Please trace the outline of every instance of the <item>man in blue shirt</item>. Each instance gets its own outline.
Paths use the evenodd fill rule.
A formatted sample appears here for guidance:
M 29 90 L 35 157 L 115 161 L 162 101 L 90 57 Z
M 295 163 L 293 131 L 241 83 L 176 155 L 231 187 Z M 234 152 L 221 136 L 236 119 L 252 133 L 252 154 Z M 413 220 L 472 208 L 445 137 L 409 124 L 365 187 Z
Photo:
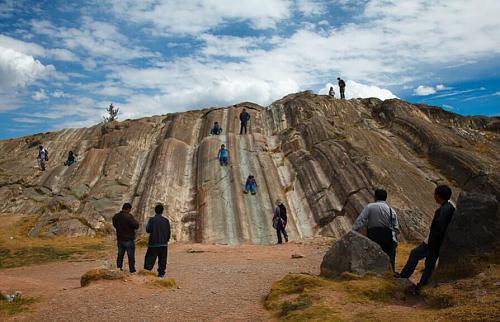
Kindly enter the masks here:
M 220 163 L 221 166 L 227 166 L 228 164 L 229 152 L 225 146 L 226 145 L 222 144 L 220 149 L 218 153 L 218 156 Z

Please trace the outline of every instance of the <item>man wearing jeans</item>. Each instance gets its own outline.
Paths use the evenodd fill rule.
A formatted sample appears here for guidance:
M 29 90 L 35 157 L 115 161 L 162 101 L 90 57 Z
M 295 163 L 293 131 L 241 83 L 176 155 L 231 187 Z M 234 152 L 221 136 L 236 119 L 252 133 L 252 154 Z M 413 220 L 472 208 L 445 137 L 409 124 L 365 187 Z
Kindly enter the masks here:
M 158 259 L 158 277 L 162 280 L 165 276 L 168 251 L 168 242 L 171 236 L 170 224 L 168 219 L 162 216 L 164 209 L 163 204 L 157 204 L 155 208 L 155 216 L 149 218 L 146 228 L 146 232 L 150 234 L 149 239 L 147 252 L 145 258 L 144 269 L 151 271 L 155 264 L 157 257 Z
M 118 250 L 117 261 L 117 268 L 122 270 L 124 254 L 127 252 L 129 268 L 130 273 L 135 273 L 135 231 L 139 228 L 139 224 L 130 212 L 132 208 L 130 203 L 125 203 L 122 207 L 122 211 L 112 217 L 113 225 L 116 229 Z

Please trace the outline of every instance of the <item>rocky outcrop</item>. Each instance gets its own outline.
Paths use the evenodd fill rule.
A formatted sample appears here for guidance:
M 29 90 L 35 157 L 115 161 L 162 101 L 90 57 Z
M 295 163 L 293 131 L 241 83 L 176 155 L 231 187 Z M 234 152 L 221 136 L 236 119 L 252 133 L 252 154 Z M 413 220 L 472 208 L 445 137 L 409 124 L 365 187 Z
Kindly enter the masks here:
M 293 240 L 320 235 L 340 237 L 349 230 L 352 222 L 367 202 L 371 201 L 374 188 L 383 186 L 389 191 L 389 203 L 397 210 L 404 239 L 424 239 L 434 211 L 432 193 L 436 184 L 446 183 L 452 186 L 456 194 L 464 188 L 500 195 L 499 147 L 498 118 L 471 118 L 458 116 L 432 107 L 412 105 L 402 101 L 369 99 L 338 100 L 306 92 L 287 96 L 265 108 L 248 102 L 222 108 L 214 108 L 97 125 L 90 128 L 65 130 L 0 141 L 0 212 L 33 214 L 37 216 L 38 222 L 31 234 L 38 235 L 65 234 L 83 234 L 90 235 L 109 230 L 110 219 L 123 203 L 133 201 L 133 214 L 144 224 L 156 202 L 167 204 L 167 214 L 172 221 L 173 239 L 213 243 L 270 243 L 275 239 L 271 223 L 273 201 L 279 198 L 284 201 L 289 213 L 288 233 Z M 50 154 L 47 171 L 41 173 L 36 166 L 36 147 L 40 144 L 46 145 Z M 248 174 L 254 174 L 258 184 L 258 192 L 255 196 L 243 194 L 243 184 Z M 249 134 L 240 136 L 238 115 L 244 107 L 250 112 Z M 230 152 L 230 165 L 222 168 L 216 159 L 219 144 L 226 144 Z M 78 155 L 76 164 L 69 167 L 62 165 L 70 149 Z M 225 131 L 219 136 L 209 136 L 210 126 L 217 120 Z
M 354 231 L 351 231 L 331 246 L 325 255 L 321 264 L 321 276 L 332 278 L 338 277 L 345 272 L 352 273 L 363 276 L 369 273 L 382 273 L 391 271 L 391 267 L 389 257 L 384 253 L 379 245 L 368 238 Z
M 457 207 L 452 220 L 449 225 L 441 248 L 438 268 L 436 272 L 436 277 L 441 280 L 453 278 L 459 278 L 472 276 L 484 269 L 486 265 L 493 263 L 500 264 L 500 209 L 498 200 L 494 195 L 478 193 L 467 193 L 463 192 L 458 199 Z

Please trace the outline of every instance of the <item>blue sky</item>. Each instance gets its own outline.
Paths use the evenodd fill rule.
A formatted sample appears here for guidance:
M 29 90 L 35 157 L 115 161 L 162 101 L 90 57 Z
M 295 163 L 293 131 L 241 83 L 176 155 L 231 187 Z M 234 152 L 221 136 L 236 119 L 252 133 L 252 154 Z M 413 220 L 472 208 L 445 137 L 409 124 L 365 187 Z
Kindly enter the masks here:
M 119 119 L 131 118 L 250 101 L 265 105 L 289 93 L 304 90 L 322 93 L 340 76 L 347 80 L 347 97 L 391 97 L 438 106 L 463 115 L 500 115 L 500 1 L 483 0 L 479 7 L 475 1 L 385 0 L 296 0 L 183 0 L 110 0 L 88 1 L 40 1 L 0 0 L 0 138 L 8 138 L 71 127 L 89 126 L 100 122 L 107 105 L 112 102 L 120 108 Z

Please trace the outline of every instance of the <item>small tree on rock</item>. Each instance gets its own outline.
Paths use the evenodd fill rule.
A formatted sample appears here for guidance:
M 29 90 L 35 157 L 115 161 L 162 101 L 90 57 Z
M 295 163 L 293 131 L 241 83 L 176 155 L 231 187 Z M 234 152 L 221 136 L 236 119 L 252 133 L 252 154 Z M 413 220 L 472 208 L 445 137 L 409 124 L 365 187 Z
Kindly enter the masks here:
M 108 123 L 117 120 L 117 116 L 119 111 L 119 108 L 115 108 L 112 102 L 106 110 L 107 112 L 107 116 L 104 116 L 103 119 L 104 123 Z

